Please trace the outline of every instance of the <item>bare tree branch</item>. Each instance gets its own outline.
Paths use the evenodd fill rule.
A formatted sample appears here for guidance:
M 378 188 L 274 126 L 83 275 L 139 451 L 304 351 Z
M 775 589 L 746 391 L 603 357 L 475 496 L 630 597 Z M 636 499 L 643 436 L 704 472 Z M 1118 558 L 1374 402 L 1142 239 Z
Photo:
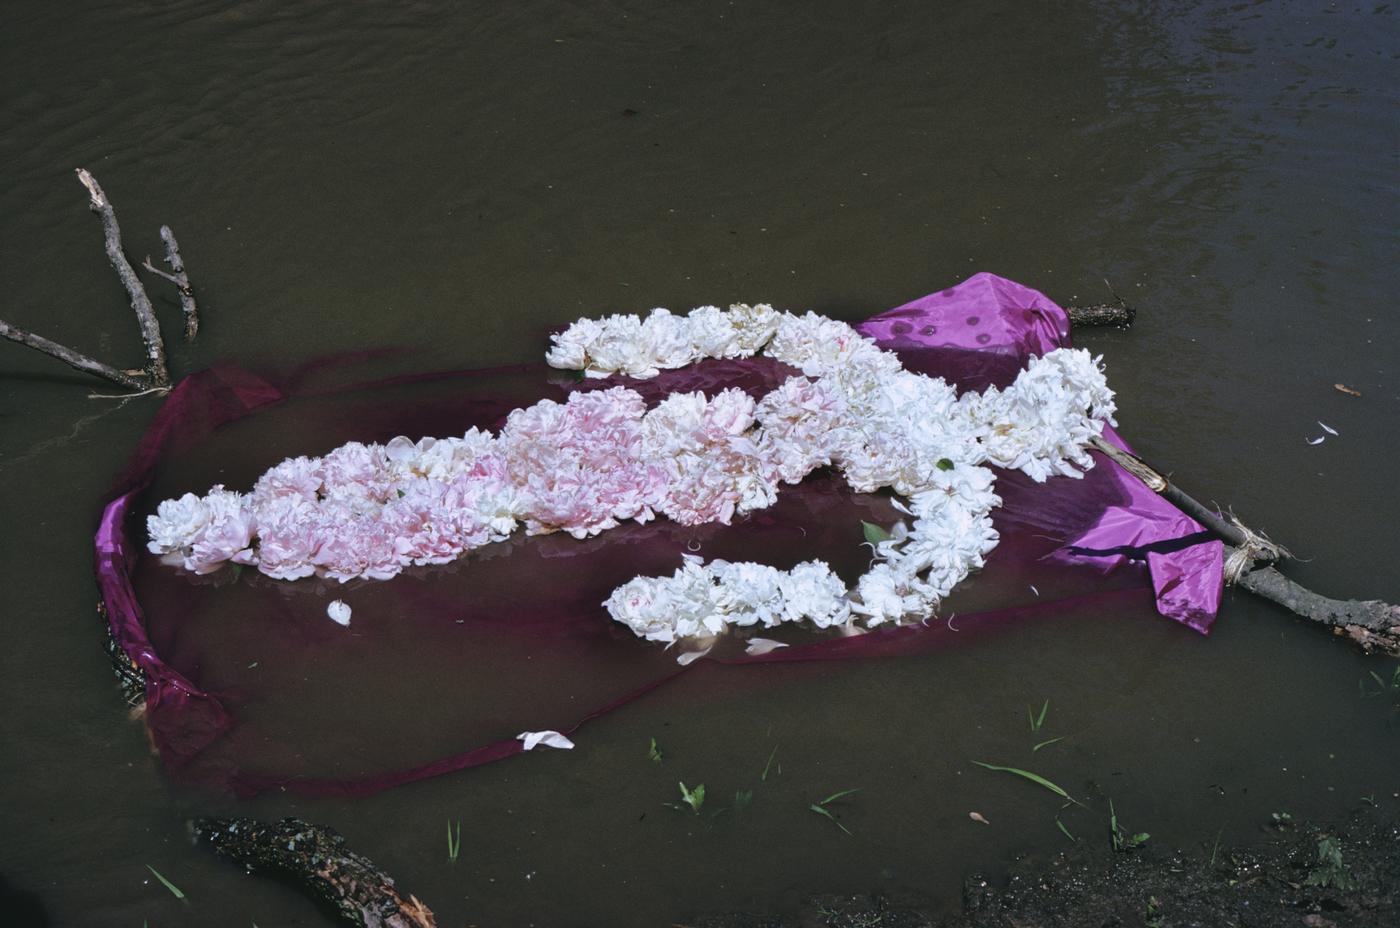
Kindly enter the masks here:
M 0 320 L 0 334 L 11 340 L 28 346 L 63 361 L 77 370 L 104 378 L 135 390 L 145 390 L 152 385 L 144 376 L 136 376 L 117 369 L 43 337 L 26 331 Z
M 78 168 L 76 172 L 80 181 L 88 190 L 91 198 L 90 208 L 99 215 L 103 223 L 106 252 L 118 276 L 129 294 L 132 308 L 136 315 L 147 350 L 151 385 L 164 386 L 169 385 L 169 375 L 163 339 L 153 308 L 143 286 L 122 250 L 120 229 L 111 203 L 98 183 L 86 169 Z

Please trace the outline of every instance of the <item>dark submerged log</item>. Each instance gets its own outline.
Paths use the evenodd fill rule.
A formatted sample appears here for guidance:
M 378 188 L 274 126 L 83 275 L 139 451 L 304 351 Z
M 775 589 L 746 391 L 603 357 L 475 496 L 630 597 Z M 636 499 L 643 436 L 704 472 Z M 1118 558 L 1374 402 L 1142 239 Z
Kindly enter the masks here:
M 1110 326 L 1126 328 L 1132 324 L 1135 318 L 1135 309 L 1121 301 L 1111 304 L 1098 304 L 1086 306 L 1071 306 L 1065 307 L 1071 325 L 1076 328 Z
M 200 818 L 191 823 L 195 837 L 218 854 L 243 864 L 248 870 L 287 876 L 305 886 L 313 896 L 329 904 L 346 923 L 367 928 L 435 928 L 434 916 L 428 907 L 410 895 L 405 899 L 396 888 L 393 880 L 366 858 L 350 850 L 338 832 L 291 817 L 272 823 L 243 818 L 226 819 Z

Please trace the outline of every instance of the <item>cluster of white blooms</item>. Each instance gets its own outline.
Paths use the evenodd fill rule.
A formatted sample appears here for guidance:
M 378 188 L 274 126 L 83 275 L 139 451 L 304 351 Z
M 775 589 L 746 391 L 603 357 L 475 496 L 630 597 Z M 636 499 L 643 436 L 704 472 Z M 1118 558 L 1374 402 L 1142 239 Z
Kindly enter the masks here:
M 762 398 L 754 411 L 757 470 L 771 482 L 797 483 L 818 466 L 834 465 L 859 493 L 889 488 L 905 502 L 896 504 L 913 522 L 896 526 L 890 538 L 876 545 L 877 562 L 843 597 L 843 609 L 819 609 L 820 619 L 788 606 L 790 596 L 827 596 L 838 582 L 826 567 L 816 576 L 807 563 L 787 572 L 756 564 L 688 563 L 671 578 L 638 578 L 619 588 L 605 604 L 615 619 L 654 641 L 700 640 L 715 636 L 727 626 L 775 625 L 796 615 L 823 627 L 858 620 L 868 627 L 929 618 L 952 589 L 983 562 L 999 540 L 989 514 L 1000 502 L 988 464 L 1022 471 L 1039 482 L 1053 475 L 1078 476 L 1093 464 L 1084 447 L 1113 418 L 1113 398 L 1098 362 L 1085 351 L 1059 349 L 1032 361 L 1009 388 L 959 394 L 942 379 L 905 371 L 897 358 L 845 324 L 819 315 L 781 313 L 762 327 L 772 333 L 763 353 L 802 372 Z M 591 375 L 646 367 L 648 376 L 667 364 L 636 363 L 632 368 L 599 363 L 591 352 L 550 359 L 557 366 L 586 367 Z M 610 342 L 613 357 L 656 358 L 651 342 L 620 350 Z M 743 597 L 726 594 L 725 577 L 742 568 L 747 583 Z M 643 324 L 611 321 L 614 333 Z M 581 322 L 564 334 L 590 330 Z M 706 308 L 707 327 L 714 309 Z
M 644 320 L 634 315 L 613 315 L 599 320 L 581 319 L 550 339 L 553 344 L 546 356 L 547 363 L 556 368 L 584 371 L 589 377 L 606 377 L 617 372 L 638 378 L 654 377 L 663 369 L 678 369 L 705 358 L 745 358 L 753 355 L 772 339 L 780 315 L 770 305 L 733 304 L 727 312 L 713 306 L 698 307 L 685 316 L 677 316 L 662 308 L 654 309 Z
M 785 572 L 764 564 L 715 561 L 705 564 L 697 557 L 685 554 L 683 566 L 668 578 L 637 578 L 617 588 L 605 604 L 611 615 L 642 638 L 669 643 L 685 639 L 706 639 L 720 634 L 727 626 L 772 628 L 785 623 L 809 622 L 821 629 L 844 624 L 849 620 L 851 608 L 845 584 L 823 561 L 808 561 Z
M 858 493 L 891 488 L 909 520 L 876 546 L 877 563 L 850 590 L 820 561 L 784 571 L 760 564 L 688 561 L 670 578 L 634 578 L 605 603 L 612 616 L 644 637 L 668 642 L 713 637 L 725 628 L 803 622 L 825 628 L 858 620 L 867 626 L 928 618 L 957 583 L 981 565 L 998 540 L 989 515 L 1000 502 L 989 465 L 1020 470 L 1040 482 L 1054 475 L 1076 476 L 1093 464 L 1084 447 L 1112 419 L 1113 399 L 1098 361 L 1082 350 L 1058 349 L 1031 361 L 1008 388 L 958 394 L 945 380 L 903 370 L 899 359 L 843 323 L 813 314 L 780 313 L 767 306 L 739 304 L 726 311 L 704 306 L 683 317 L 657 309 L 644 320 L 631 315 L 579 321 L 554 338 L 549 363 L 602 377 L 616 372 L 642 378 L 704 358 L 752 357 L 758 351 L 801 371 L 757 401 L 740 390 L 673 394 L 649 410 L 638 393 L 622 387 L 574 392 L 564 404 L 546 400 L 512 412 L 498 436 L 474 428 L 460 438 L 343 445 L 322 457 L 289 459 L 266 472 L 247 495 L 216 486 L 207 494 L 164 501 L 148 519 L 149 550 L 200 574 L 229 562 L 249 565 L 274 578 L 388 579 L 410 565 L 447 563 L 472 549 L 506 539 L 522 524 L 528 534 L 563 531 L 583 539 L 629 520 L 646 522 L 659 513 L 684 526 L 720 521 L 774 504 L 780 485 L 800 482 L 816 467 L 833 466 Z

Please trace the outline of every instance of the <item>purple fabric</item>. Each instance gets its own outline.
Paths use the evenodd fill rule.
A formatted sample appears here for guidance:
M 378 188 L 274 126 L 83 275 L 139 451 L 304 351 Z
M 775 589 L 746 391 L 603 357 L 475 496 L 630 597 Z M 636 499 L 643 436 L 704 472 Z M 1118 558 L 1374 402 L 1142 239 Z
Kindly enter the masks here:
M 275 384 L 238 368 L 219 367 L 190 376 L 172 391 L 114 489 L 95 538 L 96 573 L 113 636 L 146 674 L 149 730 L 171 777 L 242 795 L 277 790 L 313 795 L 360 795 L 521 753 L 518 731 L 556 729 L 566 733 L 684 673 L 669 653 L 611 622 L 599 604 L 613 587 L 634 575 L 671 573 L 683 552 L 785 565 L 822 556 L 850 582 L 866 567 L 859 522 L 891 523 L 898 517 L 883 494 L 852 495 L 837 476 L 822 473 L 783 491 L 777 504 L 735 525 L 686 528 L 664 521 L 621 527 L 589 541 L 547 536 L 492 546 L 449 566 L 413 570 L 387 583 L 275 582 L 248 570 L 194 577 L 162 565 L 144 551 L 144 517 L 159 499 L 221 482 L 242 488 L 286 455 L 323 452 L 350 439 L 383 441 L 395 435 L 456 435 L 473 425 L 496 428 L 514 406 L 600 385 L 551 375 L 534 366 L 429 374 L 329 387 L 316 385 L 338 361 L 307 365 Z M 820 661 L 899 654 L 946 646 L 1026 620 L 1048 620 L 1082 611 L 1134 612 L 1154 602 L 1161 613 L 1205 633 L 1219 605 L 1222 549 L 1194 523 L 1105 459 L 1082 479 L 1035 484 L 1017 473 L 999 473 L 998 491 L 1006 502 L 993 516 L 1002 539 L 981 575 L 962 585 L 945 605 L 946 620 L 846 637 L 790 630 L 790 647 L 752 658 L 734 646 L 693 665 Z M 1066 314 L 1042 294 L 988 273 L 873 318 L 859 328 L 900 354 L 909 368 L 941 374 L 964 389 L 1009 383 L 1028 357 L 1069 343 Z M 652 402 L 669 391 L 734 387 L 764 393 L 790 372 L 759 358 L 743 362 L 708 362 L 634 385 Z M 330 598 L 344 598 L 356 610 L 349 630 L 324 616 Z
M 1129 474 L 1098 456 L 1101 468 L 1111 472 L 1123 500 L 1105 508 L 1098 520 L 1079 535 L 1067 539 L 1055 556 L 1064 560 L 1099 561 L 1108 571 L 1131 559 L 1147 561 L 1159 613 L 1207 634 L 1218 610 L 1223 588 L 1223 547 L 1218 541 L 1190 544 L 1204 538 L 1204 529 Z M 1064 310 L 1043 294 L 990 273 L 980 273 L 954 288 L 932 294 L 870 319 L 857 328 L 880 343 L 903 354 L 930 348 L 980 350 L 992 356 L 1014 356 L 1019 367 L 1029 355 L 1043 356 L 1050 350 L 1071 345 L 1069 320 Z M 1125 450 L 1133 450 L 1110 427 L 1105 434 L 1109 441 Z

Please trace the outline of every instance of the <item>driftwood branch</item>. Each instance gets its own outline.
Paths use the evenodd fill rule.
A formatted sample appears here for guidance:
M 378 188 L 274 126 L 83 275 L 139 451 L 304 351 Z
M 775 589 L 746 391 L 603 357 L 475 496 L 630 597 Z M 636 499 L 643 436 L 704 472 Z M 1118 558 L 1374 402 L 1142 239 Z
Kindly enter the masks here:
M 1337 600 L 1315 594 L 1286 577 L 1273 567 L 1265 566 L 1245 572 L 1237 582 L 1238 586 L 1280 605 L 1298 615 L 1332 628 L 1335 634 L 1348 637 L 1368 651 L 1375 649 L 1400 657 L 1400 607 L 1377 601 Z
M 1157 494 L 1161 495 L 1226 543 L 1226 580 L 1275 603 L 1301 617 L 1333 629 L 1335 633 L 1349 637 L 1367 650 L 1377 649 L 1400 656 L 1400 607 L 1377 601 L 1335 600 L 1312 592 L 1286 577 L 1268 563 L 1287 555 L 1286 551 L 1232 518 L 1228 520 L 1179 489 L 1160 473 L 1137 457 L 1097 437 L 1092 442 L 1093 447 L 1117 463 Z
M 136 315 L 147 350 L 150 384 L 159 387 L 169 385 L 169 376 L 163 340 L 152 306 L 144 288 L 122 250 L 120 229 L 113 206 L 96 180 L 86 169 L 78 168 L 76 172 L 79 179 L 89 192 L 91 209 L 98 214 L 103 224 L 106 253 L 118 276 L 128 293 L 133 311 Z
M 149 256 L 145 258 L 144 265 L 145 269 L 173 283 L 179 290 L 181 305 L 185 321 L 184 336 L 186 341 L 192 341 L 197 334 L 199 322 L 197 306 L 194 299 L 193 292 L 180 255 L 178 244 L 169 226 L 163 225 L 160 229 L 160 235 L 166 247 L 167 256 L 166 260 L 174 273 L 168 273 L 154 266 Z
M 366 858 L 346 848 L 344 838 L 334 830 L 289 817 L 273 824 L 245 818 L 228 819 L 202 818 L 191 823 L 196 839 L 210 847 L 214 852 L 245 865 L 249 870 L 284 875 L 304 884 L 313 895 L 331 905 L 346 923 L 367 928 L 435 928 L 434 914 L 411 894 L 406 900 L 396 889 L 394 881 Z
M 122 370 L 89 357 L 77 351 L 0 320 L 0 335 L 61 360 L 77 370 L 107 379 L 141 393 L 168 393 L 170 380 L 163 338 L 149 297 L 122 249 L 120 228 L 112 204 L 94 177 L 86 169 L 77 169 L 78 178 L 89 192 L 91 208 L 103 222 L 105 249 L 111 263 L 128 294 L 147 349 L 147 365 L 144 371 Z M 168 226 L 162 226 L 160 232 L 172 273 L 154 267 L 147 256 L 144 267 L 171 282 L 179 289 L 187 339 L 192 339 L 198 328 L 198 312 L 176 240 Z
M 9 339 L 35 349 L 63 361 L 77 370 L 101 377 L 138 391 L 148 389 L 151 385 L 144 375 L 134 375 L 117 369 L 43 337 L 26 331 L 0 320 L 0 334 Z

